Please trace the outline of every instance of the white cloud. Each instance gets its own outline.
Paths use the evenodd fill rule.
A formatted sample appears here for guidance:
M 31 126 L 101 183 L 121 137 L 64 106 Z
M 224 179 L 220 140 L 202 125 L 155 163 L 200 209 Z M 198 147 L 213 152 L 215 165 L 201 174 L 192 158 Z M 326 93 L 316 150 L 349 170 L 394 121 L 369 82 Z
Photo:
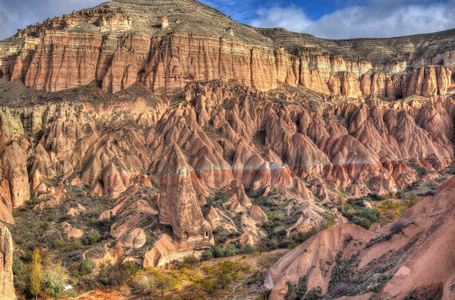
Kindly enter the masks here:
M 284 8 L 278 7 L 274 7 L 269 9 L 261 8 L 257 11 L 259 17 L 251 22 L 251 25 L 255 27 L 271 27 L 267 24 L 274 24 L 272 27 L 280 27 L 285 28 L 291 31 L 300 31 L 307 28 L 311 26 L 312 22 L 306 15 L 303 10 L 294 6 Z
M 283 27 L 292 31 L 309 33 L 319 37 L 336 39 L 345 38 L 372 37 L 389 37 L 441 31 L 455 27 L 455 0 L 450 3 L 441 3 L 425 4 L 429 1 L 415 1 L 411 2 L 386 0 L 387 1 L 371 0 L 365 5 L 352 5 L 323 16 L 317 20 L 311 21 L 303 10 L 291 6 L 286 8 L 276 7 L 268 9 L 261 8 L 257 11 L 258 17 L 250 23 L 254 27 Z
M 28 25 L 43 21 L 49 17 L 51 18 L 65 14 L 69 14 L 74 10 L 78 10 L 95 6 L 107 0 L 43 0 L 39 1 L 35 0 L 0 0 L 0 40 L 4 39 L 16 34 L 18 28 L 24 28 Z

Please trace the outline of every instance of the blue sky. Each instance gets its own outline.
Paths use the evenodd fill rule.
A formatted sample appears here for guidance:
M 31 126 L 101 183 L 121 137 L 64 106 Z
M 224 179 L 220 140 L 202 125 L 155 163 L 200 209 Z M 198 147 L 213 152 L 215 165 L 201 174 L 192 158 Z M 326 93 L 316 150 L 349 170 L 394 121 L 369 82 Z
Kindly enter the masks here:
M 432 32 L 455 28 L 455 0 L 367 0 L 363 1 L 355 0 L 304 0 L 291 2 L 283 0 L 202 0 L 202 2 L 219 10 L 239 22 L 258 27 L 282 27 L 292 31 L 309 33 L 319 37 L 336 39 L 366 37 L 388 37 Z M 0 0 L 0 40 L 16 34 L 16 28 L 24 28 L 29 24 L 41 22 L 48 17 L 59 16 L 72 11 L 94 6 L 105 1 L 97 0 Z

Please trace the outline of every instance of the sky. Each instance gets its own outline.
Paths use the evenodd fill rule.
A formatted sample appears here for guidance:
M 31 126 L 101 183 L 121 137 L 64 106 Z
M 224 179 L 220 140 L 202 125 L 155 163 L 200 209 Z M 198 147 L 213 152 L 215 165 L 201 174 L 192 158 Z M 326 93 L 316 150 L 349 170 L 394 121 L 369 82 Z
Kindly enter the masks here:
M 455 0 L 360 0 L 303 0 L 291 2 L 284 0 L 202 0 L 202 2 L 219 10 L 238 22 L 257 27 L 281 27 L 293 31 L 307 33 L 323 38 L 340 39 L 366 37 L 390 37 L 440 31 L 455 28 Z M 96 6 L 105 1 L 99 0 L 0 0 L 0 40 L 15 35 L 17 28 L 24 28 L 28 25 L 43 21 L 49 17 L 59 16 L 70 13 L 74 10 Z

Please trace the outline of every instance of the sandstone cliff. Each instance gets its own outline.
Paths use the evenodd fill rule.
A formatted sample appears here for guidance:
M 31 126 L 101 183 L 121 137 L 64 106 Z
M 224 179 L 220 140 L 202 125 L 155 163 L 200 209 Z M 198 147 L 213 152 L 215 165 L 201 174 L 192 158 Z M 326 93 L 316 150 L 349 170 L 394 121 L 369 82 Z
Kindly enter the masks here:
M 206 8 L 197 2 L 185 3 L 188 10 L 198 11 L 204 18 L 203 22 L 183 13 L 176 13 L 179 1 L 146 2 L 142 5 L 126 1 L 114 1 L 94 9 L 77 12 L 20 30 L 17 36 L 0 43 L 1 77 L 11 73 L 11 80 L 22 78 L 27 86 L 46 91 L 56 91 L 81 86 L 94 81 L 100 82 L 103 90 L 115 93 L 126 88 L 139 81 L 153 91 L 164 91 L 168 93 L 184 87 L 187 82 L 219 79 L 227 81 L 232 79 L 260 90 L 274 89 L 281 83 L 307 88 L 320 93 L 351 98 L 366 97 L 396 99 L 417 95 L 428 97 L 436 95 L 445 95 L 452 83 L 453 59 L 447 48 L 426 53 L 435 59 L 422 61 L 415 58 L 412 53 L 398 54 L 391 64 L 373 55 L 370 59 L 341 54 L 335 47 L 340 42 L 323 40 L 304 35 L 297 38 L 290 33 L 280 31 L 258 30 L 236 23 L 220 13 Z M 377 46 L 377 42 L 369 44 L 355 39 L 342 44 L 349 51 Z M 170 26 L 161 27 L 159 13 L 170 16 Z M 441 39 L 440 43 L 445 43 L 447 38 L 436 34 L 427 38 Z M 232 34 L 220 30 L 224 26 L 229 27 Z M 420 39 L 410 38 L 413 43 L 421 43 Z M 148 13 L 147 19 L 138 17 Z
M 0 225 L 0 300 L 12 300 L 16 299 L 14 287 L 13 282 L 13 273 L 12 269 L 13 261 L 13 245 L 11 235 L 7 227 L 1 224 Z
M 101 231 L 100 243 L 82 254 L 101 264 L 135 261 L 146 267 L 159 266 L 187 255 L 200 255 L 203 249 L 235 243 L 239 247 L 270 237 L 282 243 L 323 225 L 328 215 L 337 225 L 348 222 L 338 210 L 344 199 L 383 195 L 427 182 L 436 186 L 445 174 L 453 172 L 455 101 L 451 95 L 453 63 L 451 32 L 425 36 L 435 44 L 447 42 L 447 47 L 424 48 L 422 38 L 391 39 L 382 51 L 393 58 L 389 64 L 378 55 L 380 40 L 329 41 L 276 30 L 261 30 L 239 24 L 218 12 L 192 0 L 118 0 L 29 27 L 0 44 L 0 220 L 14 224 L 13 211 L 22 223 L 33 219 L 20 215 L 25 212 L 35 217 L 50 216 L 52 229 L 44 231 L 29 223 L 30 232 L 23 232 L 21 223 L 11 226 L 23 234 L 22 238 L 53 248 L 53 239 L 80 239 L 96 230 Z M 303 251 L 320 249 L 320 259 L 332 262 L 337 250 L 361 251 L 364 244 L 378 234 L 364 231 L 352 225 L 339 227 L 315 237 L 298 248 L 300 252 L 278 265 L 266 286 L 285 291 L 288 284 L 278 278 L 294 265 L 301 271 L 283 276 L 296 284 L 294 276 L 306 275 L 310 285 L 331 293 L 330 276 L 334 268 L 320 262 L 312 274 L 304 274 L 316 257 L 298 259 Z M 373 55 L 353 56 L 374 49 Z M 347 235 L 356 235 L 355 239 L 345 244 Z M 353 50 L 349 53 L 338 52 L 337 48 Z

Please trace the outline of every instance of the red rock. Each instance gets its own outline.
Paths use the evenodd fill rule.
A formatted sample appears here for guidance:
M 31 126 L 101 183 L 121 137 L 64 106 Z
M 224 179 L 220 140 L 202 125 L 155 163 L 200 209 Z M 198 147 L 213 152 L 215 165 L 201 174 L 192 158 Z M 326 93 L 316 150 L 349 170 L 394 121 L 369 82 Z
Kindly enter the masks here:
M 213 243 L 212 229 L 209 223 L 203 217 L 199 206 L 197 200 L 195 191 L 192 186 L 190 174 L 193 170 L 187 163 L 179 147 L 174 144 L 168 155 L 168 163 L 162 174 L 160 186 L 159 208 L 160 212 L 160 222 L 172 225 L 175 238 L 182 243 L 201 243 L 202 246 L 210 247 Z
M 1 256 L 0 265 L 0 299 L 9 300 L 16 299 L 15 291 L 13 281 L 13 272 L 12 268 L 13 262 L 13 245 L 12 238 L 10 232 L 7 227 L 0 223 L 0 258 Z

